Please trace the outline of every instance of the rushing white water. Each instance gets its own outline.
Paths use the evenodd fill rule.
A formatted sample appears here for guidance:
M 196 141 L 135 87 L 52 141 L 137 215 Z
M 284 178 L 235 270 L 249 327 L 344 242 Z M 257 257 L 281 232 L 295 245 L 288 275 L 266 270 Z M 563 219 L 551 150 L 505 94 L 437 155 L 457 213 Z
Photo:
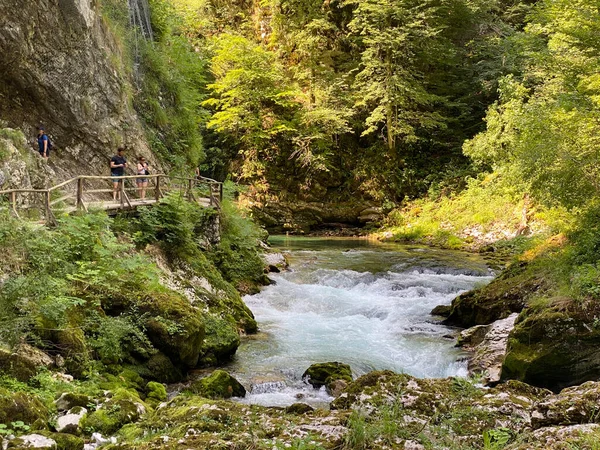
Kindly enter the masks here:
M 293 240 L 291 248 L 292 271 L 273 276 L 275 284 L 266 288 L 260 294 L 244 298 L 258 320 L 261 333 L 243 342 L 230 369 L 251 391 L 244 402 L 282 406 L 298 401 L 319 404 L 330 400 L 324 390 L 316 391 L 301 381 L 301 375 L 312 363 L 338 361 L 349 364 L 356 376 L 375 370 L 388 369 L 421 377 L 443 377 L 467 374 L 462 352 L 454 347 L 454 340 L 445 337 L 451 332 L 431 316 L 430 312 L 436 305 L 447 304 L 458 294 L 490 280 L 491 275 L 483 263 L 465 254 L 420 248 L 369 245 L 364 241 L 322 241 Z

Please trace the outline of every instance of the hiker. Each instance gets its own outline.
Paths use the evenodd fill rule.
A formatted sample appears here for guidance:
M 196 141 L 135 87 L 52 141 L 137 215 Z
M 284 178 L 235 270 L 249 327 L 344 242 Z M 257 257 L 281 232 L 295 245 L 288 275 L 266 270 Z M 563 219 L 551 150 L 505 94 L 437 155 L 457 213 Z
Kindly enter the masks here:
M 117 193 L 119 189 L 119 183 L 124 181 L 119 179 L 124 175 L 124 170 L 127 166 L 127 161 L 124 155 L 125 147 L 118 147 L 117 154 L 112 157 L 110 163 L 111 173 L 113 185 L 113 200 L 117 201 Z M 120 193 L 119 196 L 120 199 Z
M 148 178 L 137 178 L 136 181 L 138 189 L 138 194 L 139 198 L 143 201 L 145 200 L 147 185 L 148 187 Z M 143 156 L 138 157 L 137 171 L 137 175 L 149 175 L 150 173 L 148 164 Z
M 43 126 L 38 127 L 37 143 L 38 141 L 38 150 L 41 157 L 46 159 L 49 157 L 50 151 L 52 146 L 49 138 L 46 134 Z

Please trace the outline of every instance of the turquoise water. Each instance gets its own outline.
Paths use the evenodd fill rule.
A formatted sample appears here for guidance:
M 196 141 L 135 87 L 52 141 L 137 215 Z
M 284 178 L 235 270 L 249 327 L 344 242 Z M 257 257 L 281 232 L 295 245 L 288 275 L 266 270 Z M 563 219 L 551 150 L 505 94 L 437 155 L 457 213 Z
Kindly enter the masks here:
M 258 335 L 244 339 L 230 369 L 251 392 L 244 402 L 283 407 L 297 401 L 319 404 L 330 400 L 324 391 L 316 391 L 301 380 L 302 373 L 314 362 L 339 361 L 350 365 L 356 377 L 370 371 L 388 369 L 421 377 L 461 376 L 466 374 L 465 356 L 448 336 L 452 331 L 428 314 L 437 305 L 448 304 L 459 294 L 490 281 L 493 277 L 482 259 L 470 254 L 422 247 L 375 243 L 365 240 L 273 237 L 270 242 L 273 248 L 286 254 L 290 262 L 290 271 L 271 276 L 275 283 L 256 295 L 244 299 L 258 320 L 260 331 Z

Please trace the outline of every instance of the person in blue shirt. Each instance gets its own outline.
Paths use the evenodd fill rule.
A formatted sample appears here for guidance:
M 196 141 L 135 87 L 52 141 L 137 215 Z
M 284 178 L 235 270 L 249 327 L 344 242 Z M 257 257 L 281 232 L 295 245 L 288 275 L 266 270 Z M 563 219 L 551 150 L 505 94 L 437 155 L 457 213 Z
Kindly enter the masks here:
M 41 156 L 46 159 L 49 157 L 50 149 L 50 144 L 48 136 L 45 133 L 44 127 L 40 126 L 38 129 L 38 134 L 37 138 L 39 150 L 38 150 Z
M 118 147 L 117 154 L 112 157 L 110 163 L 111 174 L 113 183 L 113 200 L 117 201 L 117 198 L 120 198 L 119 186 L 119 182 L 123 182 L 122 178 L 125 173 L 125 169 L 127 166 L 127 160 L 124 155 L 125 147 Z

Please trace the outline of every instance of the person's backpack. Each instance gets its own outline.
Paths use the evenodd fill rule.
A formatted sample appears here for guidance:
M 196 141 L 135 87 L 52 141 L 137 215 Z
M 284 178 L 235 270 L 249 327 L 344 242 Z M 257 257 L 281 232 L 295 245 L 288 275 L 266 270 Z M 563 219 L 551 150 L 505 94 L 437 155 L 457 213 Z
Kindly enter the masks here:
M 47 147 L 48 153 L 51 149 L 52 151 L 53 146 L 52 142 L 49 136 L 47 135 L 46 135 L 48 139 L 47 142 L 48 142 Z

